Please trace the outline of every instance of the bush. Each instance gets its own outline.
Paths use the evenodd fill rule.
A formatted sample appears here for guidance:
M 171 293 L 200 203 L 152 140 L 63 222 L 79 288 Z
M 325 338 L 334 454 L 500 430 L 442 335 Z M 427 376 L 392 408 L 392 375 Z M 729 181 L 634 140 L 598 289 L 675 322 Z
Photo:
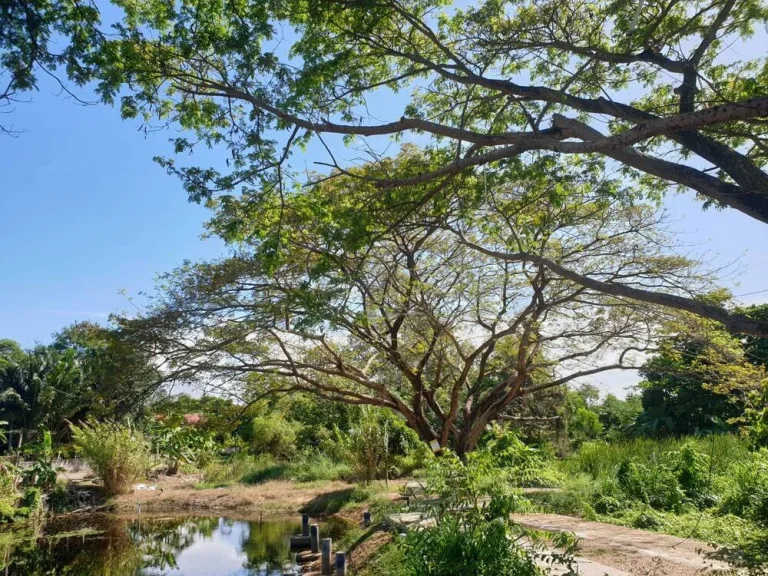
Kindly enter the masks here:
M 746 461 L 733 464 L 730 469 L 728 475 L 730 479 L 726 488 L 726 493 L 721 506 L 721 512 L 734 514 L 754 521 L 764 526 L 768 526 L 768 449 L 756 453 Z
M 592 505 L 595 511 L 599 514 L 611 515 L 625 509 L 626 507 L 625 503 L 620 499 L 607 495 L 597 494 L 595 497 Z
M 408 532 L 403 542 L 405 573 L 411 576 L 447 576 L 472 574 L 482 576 L 532 576 L 540 574 L 539 564 L 557 560 L 543 552 L 543 542 L 510 519 L 510 514 L 518 509 L 521 501 L 515 494 L 505 491 L 504 484 L 495 480 L 501 472 L 495 465 L 488 452 L 480 451 L 468 455 L 464 463 L 450 453 L 437 460 L 431 469 L 427 483 L 427 493 L 438 498 L 429 514 L 436 520 L 432 526 L 416 528 Z M 563 547 L 567 549 L 558 560 L 570 567 L 574 543 L 573 538 L 561 533 L 549 536 L 556 547 Z M 525 536 L 528 546 L 519 545 Z
M 647 512 L 640 512 L 635 518 L 632 523 L 633 527 L 640 529 L 652 530 L 657 529 L 661 526 L 660 520 L 653 515 Z
M 143 476 L 150 467 L 150 456 L 149 445 L 142 434 L 130 426 L 119 425 L 111 421 L 99 422 L 90 421 L 79 426 L 71 425 L 76 448 L 102 482 L 107 496 L 127 493 L 135 481 Z
M 650 468 L 632 461 L 626 461 L 621 464 L 617 473 L 619 484 L 627 496 L 641 501 L 656 509 L 665 510 L 681 511 L 686 501 L 686 496 L 680 485 L 674 472 L 665 466 L 658 466 Z
M 680 486 L 689 500 L 701 509 L 713 506 L 716 500 L 712 490 L 712 468 L 709 456 L 698 451 L 690 444 L 686 444 L 678 453 L 674 454 L 676 462 L 675 469 Z
M 384 477 L 389 477 L 393 465 L 390 448 L 390 432 L 391 424 L 390 419 L 384 411 L 369 407 L 363 407 L 361 411 L 360 419 L 354 426 L 347 435 L 340 435 L 339 440 L 345 451 L 346 458 L 352 467 L 357 479 L 367 482 Z
M 202 432 L 190 426 L 173 426 L 160 422 L 151 429 L 150 433 L 154 450 L 165 459 L 168 467 L 167 471 L 168 475 L 175 475 L 178 471 L 181 464 L 193 464 L 202 467 L 211 461 L 214 448 L 214 444 L 210 435 Z
M 544 464 L 541 454 L 537 449 L 530 446 L 521 441 L 515 432 L 494 424 L 484 440 L 482 449 L 488 452 L 492 459 L 495 466 L 504 469 L 510 480 L 518 486 L 527 486 L 540 485 L 540 477 L 544 469 Z
M 244 438 L 249 444 L 251 451 L 255 454 L 269 454 L 277 458 L 288 458 L 294 455 L 296 451 L 296 425 L 286 420 L 278 413 L 253 418 L 249 426 L 244 433 Z
M 670 438 L 658 440 L 643 438 L 608 443 L 600 441 L 586 443 L 564 463 L 566 468 L 570 473 L 583 472 L 589 474 L 595 479 L 614 475 L 620 464 L 625 461 L 631 460 L 651 466 L 665 464 L 665 453 L 681 451 L 688 444 L 695 450 L 711 457 L 712 474 L 724 474 L 732 463 L 742 461 L 749 458 L 749 444 L 735 435 L 722 434 L 703 437 Z

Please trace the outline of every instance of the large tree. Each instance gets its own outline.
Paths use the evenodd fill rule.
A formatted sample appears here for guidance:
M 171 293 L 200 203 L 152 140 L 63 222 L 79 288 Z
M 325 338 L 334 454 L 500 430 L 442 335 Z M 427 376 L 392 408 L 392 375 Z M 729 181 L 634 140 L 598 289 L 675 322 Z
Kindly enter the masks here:
M 83 409 L 87 391 L 84 386 L 81 367 L 73 351 L 58 352 L 48 347 L 39 346 L 20 355 L 14 355 L 14 359 L 4 365 L 0 364 L 0 419 L 9 423 L 9 427 L 16 434 L 14 444 L 20 448 L 27 431 L 36 432 L 41 427 L 56 433 L 66 430 L 65 419 L 73 417 Z
M 636 433 L 648 435 L 679 435 L 731 429 L 741 420 L 748 399 L 766 384 L 765 357 L 756 352 L 761 350 L 765 344 L 761 339 L 739 338 L 725 332 L 714 323 L 688 316 L 682 321 L 675 321 L 664 328 L 666 335 L 660 343 L 659 351 L 646 361 L 639 372 L 645 378 L 640 384 L 643 411 L 638 417 L 634 427 Z
M 122 113 L 164 125 L 171 122 L 192 132 L 175 139 L 176 152 L 185 153 L 199 144 L 227 146 L 227 167 L 185 166 L 172 159 L 163 161 L 170 171 L 182 177 L 193 199 L 232 198 L 238 194 L 256 206 L 271 203 L 289 177 L 299 178 L 291 153 L 314 138 L 318 162 L 337 168 L 336 177 L 355 177 L 347 154 L 338 151 L 338 135 L 359 143 L 359 153 L 377 161 L 394 138 L 417 139 L 431 149 L 431 165 L 411 175 L 384 171 L 372 178 L 383 191 L 423 184 L 424 200 L 440 193 L 453 180 L 471 173 L 492 173 L 512 158 L 532 159 L 544 152 L 581 158 L 635 183 L 632 195 L 659 195 L 678 186 L 697 192 L 708 204 L 725 205 L 768 223 L 768 188 L 766 130 L 767 103 L 765 54 L 734 61 L 733 54 L 755 52 L 748 44 L 751 35 L 765 26 L 768 9 L 758 0 L 625 2 L 605 1 L 482 1 L 462 9 L 447 0 L 276 0 L 257 3 L 186 0 L 170 5 L 138 0 L 125 4 L 125 18 L 117 29 L 119 38 L 104 44 L 95 62 L 102 78 L 100 89 L 106 101 L 122 95 Z M 730 331 L 767 335 L 768 324 L 717 306 L 641 288 L 617 294 L 615 286 L 570 275 L 591 289 L 690 311 L 724 323 Z M 550 267 L 559 276 L 570 271 Z
M 403 205 L 404 197 L 390 197 L 385 202 L 365 177 L 349 182 L 333 179 L 252 213 L 240 205 L 215 224 L 249 230 L 234 256 L 214 263 L 189 264 L 163 278 L 163 289 L 148 316 L 123 320 L 124 329 L 149 343 L 174 368 L 169 377 L 241 384 L 249 394 L 308 392 L 336 401 L 385 407 L 398 412 L 423 440 L 465 452 L 473 449 L 483 431 L 519 398 L 609 370 L 635 367 L 635 355 L 653 346 L 655 329 L 664 316 L 659 308 L 595 291 L 554 274 L 537 260 L 498 257 L 494 246 L 534 254 L 619 285 L 659 286 L 671 291 L 693 290 L 702 280 L 692 263 L 667 251 L 657 212 L 647 205 L 626 202 L 611 186 L 601 187 L 578 166 L 559 165 L 566 186 L 555 184 L 538 170 L 518 166 L 517 180 L 503 179 L 488 191 L 482 181 L 467 181 L 420 212 L 405 208 L 394 224 L 381 216 L 391 204 Z M 393 171 L 419 158 L 418 154 L 405 154 Z
M 144 351 L 118 330 L 87 322 L 79 322 L 64 329 L 55 336 L 51 348 L 57 351 L 74 354 L 82 368 L 85 387 L 82 401 L 92 416 L 106 415 L 113 418 L 141 415 L 145 408 L 155 400 L 163 385 L 163 377 L 152 355 Z
M 113 2 L 121 12 L 108 35 L 99 29 L 99 11 L 89 3 L 12 1 L 0 11 L 0 63 L 11 79 L 6 95 L 33 88 L 38 74 L 63 64 L 77 84 L 97 77 L 99 97 L 109 102 L 120 98 L 124 116 L 142 118 L 144 128 L 174 124 L 184 130 L 173 144 L 184 155 L 198 144 L 226 147 L 226 167 L 186 166 L 169 159 L 161 161 L 184 180 L 192 199 L 228 201 L 238 195 L 256 206 L 271 202 L 304 165 L 291 155 L 314 139 L 317 162 L 338 168 L 336 177 L 351 176 L 349 155 L 339 150 L 339 137 L 359 143 L 359 153 L 376 160 L 388 152 L 392 138 L 417 140 L 432 149 L 432 165 L 414 174 L 381 173 L 374 178 L 382 191 L 428 183 L 422 201 L 440 193 L 452 180 L 474 172 L 492 173 L 511 158 L 533 159 L 543 152 L 585 159 L 634 182 L 633 195 L 658 195 L 678 186 L 698 193 L 707 205 L 727 206 L 765 222 L 768 218 L 766 61 L 764 53 L 737 59 L 758 49 L 768 12 L 762 0 L 661 0 L 656 2 L 485 0 L 464 8 L 446 0 L 266 0 L 262 2 L 182 0 L 172 4 L 143 0 Z M 768 322 L 715 305 L 645 289 L 626 290 L 551 265 L 550 271 L 605 293 L 689 311 L 723 323 L 730 332 L 768 336 Z

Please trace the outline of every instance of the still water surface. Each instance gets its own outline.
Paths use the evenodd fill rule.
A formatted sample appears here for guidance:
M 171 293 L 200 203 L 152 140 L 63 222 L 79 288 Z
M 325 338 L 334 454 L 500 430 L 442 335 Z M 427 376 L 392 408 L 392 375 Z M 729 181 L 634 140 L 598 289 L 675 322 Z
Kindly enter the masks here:
M 293 558 L 289 549 L 289 536 L 301 532 L 300 522 L 286 519 L 270 519 L 263 522 L 235 520 L 219 517 L 188 517 L 127 519 L 107 516 L 93 516 L 47 526 L 44 534 L 29 535 L 24 541 L 0 545 L 0 574 L 37 576 L 57 574 L 83 576 L 157 576 L 161 575 L 220 576 L 281 575 L 293 565 Z M 321 535 L 339 537 L 338 531 L 333 526 L 321 525 Z

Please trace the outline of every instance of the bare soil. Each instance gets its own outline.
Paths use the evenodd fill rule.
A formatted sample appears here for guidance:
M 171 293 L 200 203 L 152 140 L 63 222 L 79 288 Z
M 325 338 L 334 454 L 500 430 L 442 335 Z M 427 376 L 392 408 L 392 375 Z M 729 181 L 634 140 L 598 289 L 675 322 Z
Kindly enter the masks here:
M 690 576 L 719 571 L 730 570 L 730 565 L 709 557 L 715 550 L 704 542 L 608 524 L 588 521 L 573 517 L 551 514 L 530 514 L 516 517 L 517 521 L 529 528 L 551 531 L 573 532 L 580 540 L 579 556 L 622 571 L 633 576 Z
M 129 494 L 117 497 L 113 502 L 118 512 L 130 512 L 138 509 L 140 504 L 142 512 L 163 512 L 196 510 L 203 512 L 218 512 L 223 511 L 247 514 L 263 511 L 277 513 L 296 512 L 314 504 L 319 508 L 321 503 L 318 499 L 340 497 L 354 489 L 354 485 L 343 482 L 328 482 L 320 484 L 296 484 L 289 481 L 272 481 L 253 486 L 235 485 L 217 488 L 196 489 L 201 479 L 193 474 L 188 476 L 161 477 L 155 482 L 146 484 L 155 490 L 135 490 Z

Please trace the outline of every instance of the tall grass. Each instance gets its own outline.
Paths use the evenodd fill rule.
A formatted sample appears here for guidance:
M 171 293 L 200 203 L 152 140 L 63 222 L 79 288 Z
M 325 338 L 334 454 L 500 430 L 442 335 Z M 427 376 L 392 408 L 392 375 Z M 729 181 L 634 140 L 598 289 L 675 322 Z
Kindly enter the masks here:
M 691 444 L 698 451 L 711 456 L 713 473 L 718 474 L 724 473 L 731 464 L 748 458 L 749 450 L 747 443 L 734 435 L 711 435 L 702 437 L 692 436 L 679 438 L 657 439 L 640 438 L 607 443 L 602 441 L 584 443 L 581 448 L 563 463 L 564 470 L 571 473 L 586 473 L 595 478 L 605 478 L 614 474 L 622 462 L 632 460 L 651 466 L 664 461 L 664 453 L 678 451 L 687 444 Z
M 290 478 L 298 482 L 329 481 L 344 479 L 350 479 L 353 475 L 353 470 L 349 463 L 337 461 L 322 453 L 318 452 L 308 452 L 303 454 L 292 463 L 288 472 Z
M 353 475 L 352 468 L 348 463 L 338 461 L 318 452 L 304 452 L 289 462 L 278 460 L 268 454 L 263 454 L 256 456 L 241 455 L 233 458 L 212 463 L 204 469 L 204 486 L 221 486 L 234 483 L 257 484 L 273 480 L 293 480 L 299 482 L 332 481 L 342 479 L 350 479 Z
M 149 445 L 141 432 L 129 426 L 120 425 L 109 421 L 84 423 L 79 426 L 71 425 L 76 448 L 104 485 L 105 493 L 109 496 L 127 493 L 135 481 L 142 477 L 150 469 L 150 452 Z

